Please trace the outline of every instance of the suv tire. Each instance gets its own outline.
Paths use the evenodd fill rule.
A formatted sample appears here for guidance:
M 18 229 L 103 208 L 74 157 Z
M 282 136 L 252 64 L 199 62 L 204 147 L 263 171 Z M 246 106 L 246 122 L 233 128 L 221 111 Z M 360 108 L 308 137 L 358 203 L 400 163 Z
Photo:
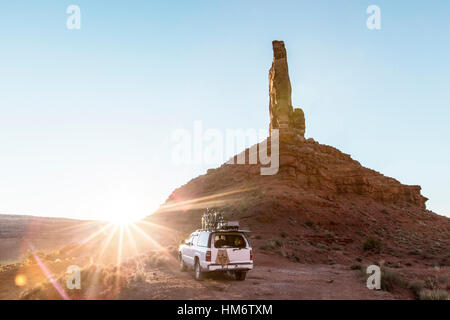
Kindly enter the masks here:
M 194 270 L 194 274 L 195 280 L 199 281 L 203 280 L 204 276 L 204 273 L 202 272 L 200 264 L 198 259 L 196 259 L 195 262 Z
M 236 271 L 235 274 L 236 280 L 240 281 L 244 281 L 246 278 L 246 276 L 247 272 L 245 271 Z
M 179 269 L 182 273 L 183 272 L 187 271 L 187 267 L 182 258 L 182 256 L 180 253 L 179 258 Z

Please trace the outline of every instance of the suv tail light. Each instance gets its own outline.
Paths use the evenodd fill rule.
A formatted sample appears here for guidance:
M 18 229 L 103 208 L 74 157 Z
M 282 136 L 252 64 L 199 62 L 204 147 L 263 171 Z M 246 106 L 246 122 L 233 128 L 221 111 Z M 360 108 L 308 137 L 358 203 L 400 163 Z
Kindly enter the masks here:
M 211 251 L 207 251 L 206 254 L 206 260 L 207 262 L 211 262 Z
M 251 249 L 250 252 L 250 259 L 252 262 L 254 258 L 253 257 L 253 253 Z

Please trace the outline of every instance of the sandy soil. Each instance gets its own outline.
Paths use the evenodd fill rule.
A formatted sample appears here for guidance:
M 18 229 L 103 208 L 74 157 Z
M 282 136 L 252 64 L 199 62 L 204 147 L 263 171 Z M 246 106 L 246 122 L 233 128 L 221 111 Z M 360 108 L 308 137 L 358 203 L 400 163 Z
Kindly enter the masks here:
M 192 272 L 165 272 L 157 270 L 150 274 L 145 283 L 135 283 L 121 293 L 119 299 L 222 299 L 226 300 L 245 299 L 345 299 L 395 299 L 393 294 L 382 291 L 374 291 L 368 290 L 355 271 L 351 271 L 348 267 L 340 265 L 329 266 L 325 265 L 305 265 L 298 264 L 287 267 L 279 268 L 265 266 L 258 266 L 249 273 L 245 281 L 235 281 L 233 277 L 223 274 L 209 274 L 204 281 L 198 282 L 194 280 Z
M 345 300 L 360 299 L 368 300 L 377 299 L 389 300 L 394 299 L 415 299 L 412 291 L 406 288 L 396 288 L 391 292 L 371 290 L 367 289 L 364 278 L 359 270 L 351 270 L 349 265 L 302 264 L 274 258 L 274 256 L 261 254 L 257 257 L 255 263 L 255 269 L 249 272 L 245 281 L 236 281 L 232 275 L 217 273 L 208 274 L 203 281 L 195 281 L 193 271 L 179 272 L 175 257 L 163 266 L 157 266 L 147 263 L 140 272 L 143 278 L 136 279 L 137 270 L 135 261 L 125 263 L 121 268 L 121 272 L 124 277 L 124 284 L 112 294 L 98 294 L 106 288 L 101 289 L 91 296 L 86 293 L 97 286 L 91 282 L 83 282 L 83 289 L 78 296 L 70 295 L 76 299 L 122 299 L 126 300 L 135 299 L 220 299 L 228 300 L 245 299 L 266 299 L 270 300 L 305 299 L 341 299 Z M 0 272 L 0 299 L 18 299 L 22 291 L 33 289 L 38 284 L 43 282 L 47 279 L 41 269 L 36 265 L 21 266 L 17 263 L 17 268 L 12 265 Z M 416 280 L 425 280 L 435 276 L 450 279 L 450 268 L 410 267 L 396 270 L 401 277 L 410 282 Z M 47 263 L 46 267 L 56 278 L 63 273 L 66 267 L 75 262 L 70 260 L 57 263 Z M 30 299 L 58 299 L 59 297 L 49 284 L 48 289 L 41 290 Z M 26 276 L 28 280 L 26 287 L 18 287 L 14 285 L 14 279 L 18 273 Z M 87 268 L 90 263 L 85 260 Z

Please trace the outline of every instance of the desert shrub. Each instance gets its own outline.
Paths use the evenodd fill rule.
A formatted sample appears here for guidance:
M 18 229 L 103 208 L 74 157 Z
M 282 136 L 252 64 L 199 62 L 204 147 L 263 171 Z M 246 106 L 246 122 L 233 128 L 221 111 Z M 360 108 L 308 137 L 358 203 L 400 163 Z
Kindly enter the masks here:
M 358 270 L 357 266 L 356 269 L 353 269 L 358 271 L 358 274 L 359 278 L 363 279 L 365 283 L 367 279 L 369 275 L 368 275 L 366 271 L 367 271 L 367 267 L 369 266 L 365 265 L 361 265 L 361 266 Z
M 283 231 L 283 232 L 280 233 L 280 235 L 282 238 L 286 238 L 287 237 L 287 233 Z
M 359 264 L 352 264 L 350 267 L 351 270 L 361 270 L 362 268 L 363 267 Z
M 257 235 L 256 234 L 255 239 L 262 239 L 262 236 L 261 235 Z
M 294 225 L 296 224 L 296 220 L 291 217 L 289 217 L 288 220 L 289 224 Z
M 273 241 L 277 246 L 282 247 L 283 245 L 283 243 L 280 239 L 277 238 L 270 240 Z
M 133 280 L 134 279 L 135 283 L 136 282 L 142 283 L 145 282 L 146 278 L 146 276 L 144 272 L 138 271 L 134 274 Z
M 363 245 L 363 246 L 364 251 L 370 251 L 374 252 L 379 253 L 381 248 L 381 241 L 377 239 L 369 237 L 370 238 L 367 238 Z
M 81 290 L 66 290 L 66 294 L 72 299 L 85 299 L 89 288 L 94 288 L 103 294 L 107 294 L 118 288 L 124 288 L 128 283 L 128 279 L 131 275 L 126 272 L 127 270 L 123 268 L 120 270 L 116 267 L 107 267 L 100 265 L 91 265 L 81 269 Z M 46 281 L 25 291 L 18 297 L 25 300 L 36 299 L 60 299 L 61 297 L 57 290 L 53 286 L 50 281 Z M 65 286 L 68 275 L 64 274 L 55 280 L 63 287 Z
M 438 281 L 437 277 L 430 277 L 432 278 L 427 278 L 425 281 L 425 288 L 431 290 L 435 290 L 439 288 Z
M 147 254 L 147 257 L 143 259 L 144 266 L 151 268 L 158 267 L 166 267 L 170 265 L 170 260 L 174 258 L 173 257 L 172 254 L 167 254 L 167 252 L 161 251 L 155 251 Z M 178 256 L 178 252 L 176 252 L 176 257 Z
M 300 258 L 297 254 L 293 253 L 289 256 L 288 255 L 289 260 L 293 261 L 294 262 L 300 262 Z
M 169 246 L 167 249 L 167 251 L 169 254 L 170 255 L 177 258 L 178 256 L 178 248 L 174 246 Z
M 329 249 L 327 245 L 319 242 L 319 243 L 316 244 L 316 247 L 320 249 L 327 250 Z
M 421 251 L 417 249 L 416 249 L 409 251 L 408 254 L 411 255 L 420 255 L 421 253 Z
M 26 265 L 31 265 L 36 264 L 35 258 L 34 257 L 32 253 L 29 253 L 25 259 L 24 259 L 23 263 Z
M 409 284 L 409 289 L 412 291 L 416 298 L 420 298 L 420 294 L 424 287 L 424 283 L 421 281 L 414 281 Z
M 334 232 L 331 232 L 327 231 L 326 234 L 327 237 L 331 239 L 334 239 L 336 235 Z M 334 223 L 330 222 L 331 225 L 334 225 L 332 224 Z
M 257 189 L 253 191 L 252 194 L 253 197 L 260 198 L 263 196 L 263 192 L 260 191 L 262 190 Z
M 144 265 L 151 268 L 152 267 L 154 267 L 156 265 L 158 256 L 153 252 L 151 252 L 147 254 L 147 255 L 143 260 Z
M 297 246 L 301 245 L 300 244 L 300 242 L 296 239 L 288 239 L 287 242 L 292 245 Z
M 71 290 L 67 293 L 72 294 L 77 294 L 82 293 L 84 289 L 94 286 L 110 286 L 114 287 L 116 286 L 120 287 L 125 285 L 127 282 L 126 277 L 127 279 L 126 267 L 118 268 L 117 266 L 113 267 L 106 267 L 102 265 L 97 265 L 93 264 L 82 269 L 81 272 L 81 286 L 82 290 L 79 292 Z M 63 284 L 67 280 L 62 280 Z
M 407 287 L 408 283 L 404 280 L 401 277 L 397 272 L 389 269 L 383 268 L 381 268 L 381 289 L 385 291 L 391 291 L 397 286 L 403 287 Z
M 50 253 L 46 254 L 44 258 L 47 260 L 52 261 L 56 259 L 60 256 L 60 252 L 59 250 L 55 250 Z
M 260 249 L 265 250 L 273 250 L 279 248 L 283 246 L 283 242 L 279 239 L 275 238 L 274 239 L 268 240 L 265 244 L 260 247 Z
M 32 299 L 35 295 L 39 294 L 43 289 L 45 287 L 41 284 L 39 284 L 34 287 L 26 290 L 22 292 L 19 296 L 19 299 L 22 300 L 28 300 Z
M 309 227 L 314 227 L 315 225 L 313 221 L 308 220 L 308 221 L 305 222 L 305 225 Z
M 284 250 L 280 249 L 275 251 L 277 252 L 276 253 L 281 256 L 283 257 L 287 257 L 287 254 Z
M 422 300 L 448 300 L 448 293 L 444 290 L 432 290 L 424 289 L 420 291 L 419 299 Z
M 169 264 L 169 258 L 167 256 L 163 255 L 162 255 L 158 257 L 156 262 L 156 266 L 159 267 L 167 267 Z

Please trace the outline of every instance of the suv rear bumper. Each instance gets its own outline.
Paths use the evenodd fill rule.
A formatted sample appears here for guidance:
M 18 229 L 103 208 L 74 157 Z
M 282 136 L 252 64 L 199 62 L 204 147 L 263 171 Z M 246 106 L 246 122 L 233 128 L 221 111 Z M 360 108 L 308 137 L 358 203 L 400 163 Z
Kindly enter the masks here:
M 211 264 L 207 265 L 207 270 L 204 271 L 230 271 L 234 270 L 238 271 L 247 271 L 253 269 L 253 263 L 232 263 L 225 265 L 215 264 Z

